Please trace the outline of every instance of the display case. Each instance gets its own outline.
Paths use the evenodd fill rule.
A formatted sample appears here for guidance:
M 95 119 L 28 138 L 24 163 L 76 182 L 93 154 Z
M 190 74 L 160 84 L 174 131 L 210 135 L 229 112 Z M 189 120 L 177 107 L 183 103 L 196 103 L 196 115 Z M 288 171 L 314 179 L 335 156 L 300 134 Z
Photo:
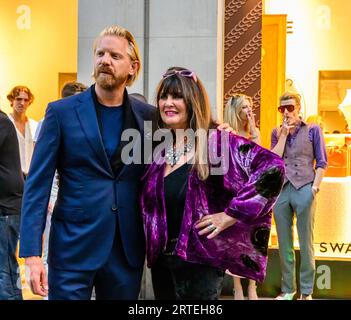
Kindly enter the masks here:
M 328 159 L 328 167 L 324 177 L 342 177 L 351 176 L 351 133 L 349 134 L 326 134 L 324 135 L 327 153 Z

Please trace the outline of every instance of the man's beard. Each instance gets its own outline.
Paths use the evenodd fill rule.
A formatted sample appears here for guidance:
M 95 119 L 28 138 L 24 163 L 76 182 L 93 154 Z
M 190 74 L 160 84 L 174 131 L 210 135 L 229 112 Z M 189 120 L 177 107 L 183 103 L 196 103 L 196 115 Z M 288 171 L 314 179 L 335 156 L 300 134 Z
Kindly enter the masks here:
M 113 90 L 119 87 L 126 82 L 127 79 L 119 77 L 117 77 L 113 74 L 109 73 L 105 73 L 100 70 L 95 70 L 94 73 L 94 77 L 96 81 L 97 84 L 102 88 L 106 90 Z

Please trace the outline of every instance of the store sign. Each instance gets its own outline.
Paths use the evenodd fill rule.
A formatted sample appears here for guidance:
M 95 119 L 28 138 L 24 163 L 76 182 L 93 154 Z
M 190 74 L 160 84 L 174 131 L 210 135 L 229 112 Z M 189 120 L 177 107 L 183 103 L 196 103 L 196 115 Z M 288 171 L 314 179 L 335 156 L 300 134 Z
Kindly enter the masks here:
M 344 258 L 346 258 L 351 259 L 351 243 L 342 243 L 322 242 L 314 245 L 315 252 L 315 256 L 320 257 Z
M 16 22 L 17 22 L 17 28 L 20 30 L 27 30 L 31 29 L 31 10 L 29 6 L 27 5 L 21 5 L 17 7 L 16 13 L 19 15 Z

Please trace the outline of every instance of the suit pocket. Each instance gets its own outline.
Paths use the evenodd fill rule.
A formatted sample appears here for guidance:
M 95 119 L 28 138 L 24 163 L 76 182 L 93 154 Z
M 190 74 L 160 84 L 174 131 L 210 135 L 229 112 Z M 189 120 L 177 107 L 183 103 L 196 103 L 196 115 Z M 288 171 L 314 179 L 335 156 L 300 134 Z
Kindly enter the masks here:
M 55 207 L 54 211 L 53 212 L 53 218 L 55 219 L 73 222 L 84 222 L 87 220 L 87 216 L 83 209 L 84 208 L 75 208 L 71 207 L 69 208 L 59 207 Z

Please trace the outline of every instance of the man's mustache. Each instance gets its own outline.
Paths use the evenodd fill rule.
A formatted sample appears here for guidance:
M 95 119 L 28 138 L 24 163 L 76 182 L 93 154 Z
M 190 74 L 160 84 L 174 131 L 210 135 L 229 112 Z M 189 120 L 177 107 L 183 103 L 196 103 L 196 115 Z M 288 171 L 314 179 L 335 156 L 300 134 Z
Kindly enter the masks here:
M 107 67 L 102 67 L 98 68 L 98 73 L 106 73 L 112 75 L 113 75 L 113 72 Z

